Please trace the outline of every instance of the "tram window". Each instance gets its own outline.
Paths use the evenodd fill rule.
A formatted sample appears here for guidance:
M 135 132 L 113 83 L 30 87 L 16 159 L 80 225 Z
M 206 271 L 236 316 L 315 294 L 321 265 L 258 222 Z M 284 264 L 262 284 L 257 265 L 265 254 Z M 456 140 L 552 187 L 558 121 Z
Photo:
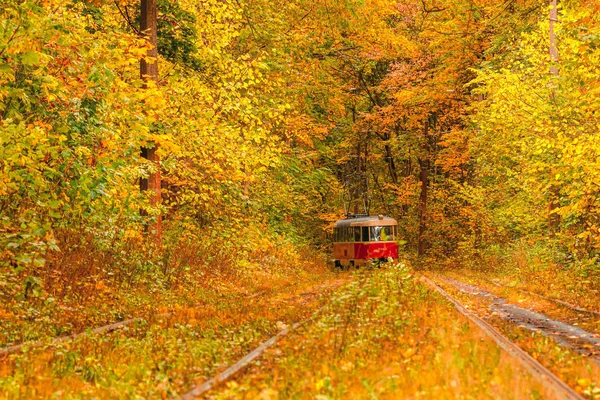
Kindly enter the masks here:
M 392 226 L 385 226 L 387 227 L 383 227 L 380 233 L 381 240 L 389 241 L 393 241 L 395 236 L 394 233 L 394 227 Z
M 339 230 L 338 228 L 334 228 L 334 242 L 339 242 Z
M 369 228 L 367 227 L 362 227 L 362 241 L 364 242 L 368 242 L 369 240 Z
M 394 239 L 394 227 L 390 226 L 387 226 L 383 227 L 371 227 L 371 240 L 374 241 L 393 241 Z
M 379 235 L 381 228 L 382 227 L 371 227 L 370 230 L 370 240 L 373 241 L 379 241 Z
M 354 227 L 354 242 L 360 242 L 361 240 L 361 231 L 360 227 Z

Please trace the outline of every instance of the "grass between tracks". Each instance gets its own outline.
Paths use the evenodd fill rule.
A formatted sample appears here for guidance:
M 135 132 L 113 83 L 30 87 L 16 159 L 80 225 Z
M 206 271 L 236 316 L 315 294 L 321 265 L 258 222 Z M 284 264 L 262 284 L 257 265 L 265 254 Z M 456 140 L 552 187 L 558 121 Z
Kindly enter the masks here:
M 405 266 L 397 265 L 381 271 L 356 271 L 354 281 L 338 290 L 314 322 L 287 337 L 261 360 L 255 363 L 244 376 L 223 386 L 208 396 L 217 399 L 242 398 L 316 398 L 321 400 L 339 398 L 461 398 L 470 399 L 493 398 L 551 398 L 538 383 L 481 331 L 462 316 L 440 296 L 419 283 Z
M 282 247 L 278 253 L 272 251 L 267 255 L 260 253 L 253 254 L 235 269 L 233 265 L 199 265 L 182 276 L 177 287 L 130 294 L 130 298 L 150 297 L 146 302 L 160 312 L 170 312 L 169 317 L 160 317 L 148 312 L 143 321 L 108 334 L 98 335 L 88 334 L 77 339 L 40 348 L 24 347 L 22 352 L 0 357 L 0 398 L 167 398 L 189 390 L 195 381 L 210 377 L 226 366 L 234 362 L 287 324 L 306 318 L 320 306 L 321 300 L 349 277 L 335 274 L 321 259 L 310 254 L 296 255 Z M 52 325 L 39 323 L 44 337 Z M 133 300 L 126 305 L 131 314 L 136 311 Z M 35 325 L 31 320 L 22 324 L 32 330 Z

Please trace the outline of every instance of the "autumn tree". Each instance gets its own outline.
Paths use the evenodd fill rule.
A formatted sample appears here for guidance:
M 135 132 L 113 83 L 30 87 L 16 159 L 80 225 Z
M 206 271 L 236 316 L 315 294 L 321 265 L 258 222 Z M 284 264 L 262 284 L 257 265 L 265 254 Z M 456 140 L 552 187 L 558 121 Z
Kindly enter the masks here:
M 149 49 L 145 57 L 140 60 L 140 74 L 146 85 L 153 87 L 158 86 L 158 66 L 157 33 L 158 17 L 156 0 L 141 0 L 140 9 L 140 31 L 145 39 L 148 43 Z M 160 158 L 157 151 L 159 146 L 156 142 L 150 141 L 147 146 L 142 147 L 141 152 L 142 157 L 150 161 L 153 165 L 148 177 L 141 178 L 140 184 L 140 188 L 143 192 L 150 191 L 150 206 L 155 207 L 160 206 L 161 191 Z M 160 243 L 162 235 L 162 218 L 160 212 L 156 216 L 156 221 L 151 227 L 158 243 Z
M 553 212 L 560 216 L 560 224 L 556 228 L 554 242 L 565 257 L 582 259 L 596 256 L 598 247 L 597 208 L 596 162 L 598 156 L 594 130 L 597 120 L 593 111 L 596 101 L 594 97 L 597 91 L 596 50 L 593 33 L 598 29 L 598 22 L 585 2 L 563 3 L 561 22 L 556 31 L 559 58 L 553 65 L 560 71 L 559 75 L 551 74 L 548 53 L 548 21 L 545 17 L 532 32 L 518 38 L 519 50 L 499 68 L 491 66 L 482 70 L 476 82 L 483 85 L 480 90 L 486 99 L 478 107 L 477 122 L 481 132 L 476 142 L 480 174 L 486 178 L 485 190 L 488 197 L 496 199 L 494 208 L 486 210 L 509 238 L 545 237 L 548 230 L 547 203 L 556 202 Z

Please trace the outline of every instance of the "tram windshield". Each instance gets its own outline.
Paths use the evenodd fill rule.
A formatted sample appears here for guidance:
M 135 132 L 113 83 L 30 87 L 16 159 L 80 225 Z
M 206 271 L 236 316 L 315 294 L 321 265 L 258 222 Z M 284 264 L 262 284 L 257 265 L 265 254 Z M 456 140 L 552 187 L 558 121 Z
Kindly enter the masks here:
M 376 226 L 370 228 L 370 236 L 371 241 L 393 241 L 395 234 L 394 230 L 395 230 L 393 226 Z

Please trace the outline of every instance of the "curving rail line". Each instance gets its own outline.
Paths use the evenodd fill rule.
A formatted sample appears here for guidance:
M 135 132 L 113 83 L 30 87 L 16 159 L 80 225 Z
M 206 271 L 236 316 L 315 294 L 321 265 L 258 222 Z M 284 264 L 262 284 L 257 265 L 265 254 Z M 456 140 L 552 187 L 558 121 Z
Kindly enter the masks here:
M 126 326 L 139 322 L 143 322 L 147 320 L 147 318 L 141 317 L 136 317 L 125 320 L 109 324 L 95 328 L 88 328 L 78 333 L 65 336 L 61 336 L 53 338 L 50 340 L 41 340 L 27 341 L 17 344 L 0 348 L 0 357 L 21 351 L 25 347 L 30 349 L 43 347 L 44 346 L 52 346 L 90 334 L 100 334 L 109 333 Z M 154 315 L 155 318 L 163 318 L 172 316 L 172 312 L 167 312 Z M 262 291 L 251 295 L 246 296 L 246 299 L 251 299 L 262 295 L 266 293 L 266 291 Z M 202 306 L 197 306 L 193 308 L 199 308 Z
M 21 343 L 4 347 L 0 347 L 0 357 L 9 355 L 20 351 L 24 348 L 32 349 L 47 346 L 52 346 L 90 334 L 100 334 L 109 333 L 126 326 L 139 322 L 147 321 L 147 317 L 135 317 L 129 319 L 94 328 L 90 327 L 78 333 L 65 336 L 55 337 L 49 340 L 41 340 L 25 341 Z M 314 293 L 323 288 L 327 288 L 331 286 L 336 287 L 340 285 L 328 283 L 326 284 L 317 285 L 311 289 L 315 290 L 301 293 L 300 296 L 303 296 Z M 245 296 L 247 300 L 261 296 L 269 292 L 265 290 Z M 163 318 L 171 316 L 173 312 L 167 312 L 154 315 L 157 318 Z M 199 308 L 202 306 L 197 306 L 193 308 Z
M 436 291 L 454 305 L 457 310 L 480 328 L 489 336 L 504 350 L 520 362 L 524 368 L 528 371 L 545 386 L 553 392 L 558 399 L 572 400 L 576 399 L 580 400 L 584 398 L 562 381 L 546 368 L 515 344 L 503 336 L 493 327 L 482 319 L 467 310 L 464 306 L 426 276 L 420 276 L 421 281 Z

